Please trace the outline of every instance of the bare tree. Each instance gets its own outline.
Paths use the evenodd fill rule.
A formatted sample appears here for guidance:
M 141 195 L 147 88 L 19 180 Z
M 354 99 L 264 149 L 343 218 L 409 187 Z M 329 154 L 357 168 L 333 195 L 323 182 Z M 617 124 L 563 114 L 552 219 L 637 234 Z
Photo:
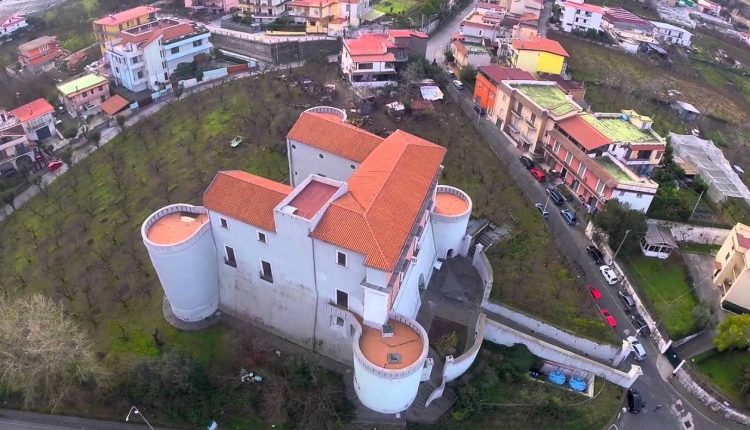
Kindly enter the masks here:
M 105 376 L 97 362 L 89 337 L 81 328 L 64 315 L 62 307 L 43 295 L 35 295 L 12 299 L 0 297 L 0 367 L 0 383 L 12 391 L 21 393 L 24 399 L 24 407 L 28 408 L 44 402 L 55 412 L 62 402 L 69 397 L 76 386 L 83 383 L 103 382 Z

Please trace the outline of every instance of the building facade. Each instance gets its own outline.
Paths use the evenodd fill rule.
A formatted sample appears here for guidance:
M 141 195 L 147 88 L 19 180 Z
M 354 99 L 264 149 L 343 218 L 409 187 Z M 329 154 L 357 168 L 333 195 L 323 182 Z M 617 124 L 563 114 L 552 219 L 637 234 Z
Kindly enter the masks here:
M 60 95 L 60 100 L 65 106 L 68 113 L 75 118 L 81 116 L 85 118 L 96 114 L 101 111 L 100 104 L 110 98 L 109 83 L 107 79 L 97 75 L 89 74 L 67 82 L 60 85 L 57 88 Z
M 398 79 L 398 66 L 407 62 L 410 57 L 415 56 L 424 58 L 426 50 L 427 35 L 413 30 L 390 30 L 385 33 L 366 33 L 355 39 L 344 39 L 342 46 L 341 65 L 342 71 L 354 86 L 370 86 L 374 87 L 397 84 Z
M 654 32 L 657 39 L 669 44 L 675 44 L 687 47 L 691 47 L 691 41 L 692 33 L 684 29 L 668 23 L 652 21 L 650 22 L 654 27 Z
M 146 219 L 140 232 L 175 316 L 183 321 L 200 321 L 220 310 L 254 322 L 292 342 L 354 367 L 354 389 L 361 402 L 370 409 L 389 414 L 405 411 L 414 400 L 423 377 L 429 342 L 427 334 L 415 319 L 421 304 L 420 291 L 429 281 L 436 261 L 466 252 L 466 230 L 472 202 L 460 189 L 438 185 L 445 149 L 400 130 L 383 139 L 345 123 L 345 111 L 322 106 L 304 112 L 286 137 L 290 168 L 290 186 L 238 171 L 219 172 L 203 196 L 203 206 L 171 205 L 159 210 Z
M 46 100 L 41 98 L 16 108 L 9 113 L 20 121 L 28 139 L 35 141 L 41 141 L 56 134 L 56 130 L 54 112 L 54 107 Z
M 519 68 L 533 74 L 542 73 L 556 74 L 560 75 L 565 73 L 567 62 L 568 54 L 558 42 L 550 39 L 538 37 L 524 40 L 519 39 L 511 41 L 510 48 L 510 62 L 512 67 Z
M 500 85 L 503 81 L 510 80 L 534 80 L 533 76 L 527 72 L 520 69 L 505 67 L 496 65 L 479 66 L 473 98 L 475 104 L 488 114 L 492 114 L 494 110 Z
M 270 22 L 288 14 L 288 5 L 291 0 L 240 0 L 238 6 L 239 8 L 245 16 L 250 16 L 255 20 L 262 22 Z
M 134 92 L 146 90 L 158 90 L 169 82 L 170 77 L 180 63 L 192 63 L 197 55 L 210 55 L 210 51 L 213 46 L 210 41 L 210 33 L 207 29 L 197 26 L 193 23 L 164 18 L 122 32 L 119 38 L 110 43 L 107 48 L 107 56 L 116 82 Z
M 239 9 L 240 0 L 185 0 L 184 3 L 185 8 L 192 9 L 205 9 L 212 13 L 227 13 Z
M 455 63 L 459 68 L 471 67 L 476 68 L 482 66 L 490 65 L 492 61 L 492 57 L 487 48 L 479 44 L 475 44 L 461 41 L 462 40 L 456 40 L 451 43 L 450 48 L 453 54 Z
M 33 73 L 38 73 L 51 70 L 55 67 L 55 61 L 64 54 L 58 45 L 56 37 L 50 36 L 43 36 L 31 41 L 19 45 L 17 49 L 18 55 L 18 61 L 21 67 Z
M 125 30 L 156 20 L 159 9 L 155 7 L 147 6 L 140 6 L 111 15 L 98 19 L 93 22 L 93 28 L 96 38 L 99 43 L 102 54 L 106 57 L 107 45 L 119 37 L 120 33 Z
M 750 226 L 738 222 L 734 227 L 721 247 L 716 254 L 714 264 L 713 283 L 720 291 L 722 308 L 728 311 L 736 313 L 750 313 L 750 256 L 747 251 L 750 247 Z
M 561 23 L 562 29 L 566 32 L 579 31 L 577 32 L 600 31 L 602 20 L 604 13 L 604 8 L 600 6 L 587 4 L 582 0 L 568 0 L 561 3 L 562 8 Z
M 3 37 L 11 35 L 14 32 L 28 26 L 25 15 L 19 14 L 15 14 L 8 17 L 0 18 L 0 37 Z

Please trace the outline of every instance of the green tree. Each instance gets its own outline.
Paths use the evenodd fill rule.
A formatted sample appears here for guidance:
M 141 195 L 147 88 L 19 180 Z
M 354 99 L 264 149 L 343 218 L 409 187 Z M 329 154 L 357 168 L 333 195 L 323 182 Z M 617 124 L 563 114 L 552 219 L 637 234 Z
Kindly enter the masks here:
M 98 148 L 100 146 L 100 142 L 101 134 L 98 130 L 91 130 L 86 134 L 86 138 Z
M 742 315 L 732 315 L 727 317 L 717 328 L 717 334 L 714 340 L 714 344 L 719 352 L 730 349 L 745 349 L 748 347 L 750 335 L 750 315 L 744 314 Z
M 452 63 L 455 61 L 455 57 L 452 50 L 449 48 L 447 48 L 444 53 L 445 62 L 448 63 Z
M 618 201 L 613 199 L 606 202 L 603 209 L 594 218 L 594 222 L 595 226 L 603 230 L 608 236 L 609 245 L 614 249 L 618 247 L 627 233 L 627 237 L 622 246 L 622 252 L 631 252 L 637 249 L 640 238 L 645 235 L 647 229 L 646 220 L 646 215 L 642 212 L 630 209 L 625 205 Z
M 16 210 L 15 203 L 15 198 L 16 196 L 14 191 L 12 190 L 6 190 L 8 191 L 3 191 L 0 195 L 2 202 L 10 206 L 14 211 Z
M 469 65 L 467 65 L 461 69 L 460 75 L 460 79 L 465 82 L 474 87 L 476 81 L 477 69 Z
M 458 338 L 455 331 L 444 335 L 438 338 L 437 342 L 435 346 L 436 350 L 440 356 L 445 356 L 452 355 L 457 351 Z
M 67 148 L 60 153 L 60 159 L 69 167 L 73 165 L 73 153 L 71 149 Z

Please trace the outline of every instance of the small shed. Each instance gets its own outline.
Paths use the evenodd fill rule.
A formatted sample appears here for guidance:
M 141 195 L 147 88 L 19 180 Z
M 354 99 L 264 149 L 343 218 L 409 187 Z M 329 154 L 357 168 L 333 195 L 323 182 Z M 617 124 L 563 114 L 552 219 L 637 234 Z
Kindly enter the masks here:
M 116 94 L 104 102 L 102 102 L 100 106 L 102 111 L 110 118 L 112 118 L 119 113 L 125 110 L 130 104 L 130 102 L 121 96 Z
M 679 118 L 683 121 L 690 122 L 697 120 L 701 112 L 691 104 L 686 102 L 680 101 L 676 101 L 671 105 L 672 109 L 676 110 Z
M 649 224 L 646 234 L 641 240 L 640 245 L 643 254 L 648 257 L 654 257 L 662 259 L 666 259 L 669 257 L 673 250 L 679 248 L 669 229 L 665 227 L 651 224 Z

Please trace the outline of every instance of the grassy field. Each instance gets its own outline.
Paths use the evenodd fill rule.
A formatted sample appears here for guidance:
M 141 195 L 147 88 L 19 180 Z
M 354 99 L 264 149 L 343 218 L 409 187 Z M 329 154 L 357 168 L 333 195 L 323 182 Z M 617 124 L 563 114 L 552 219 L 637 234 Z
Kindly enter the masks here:
M 714 255 L 717 250 L 720 249 L 721 245 L 705 244 L 701 243 L 689 242 L 678 242 L 680 252 L 699 253 Z
M 698 331 L 692 316 L 692 310 L 697 304 L 697 300 L 691 289 L 687 276 L 687 272 L 679 256 L 674 254 L 666 260 L 647 257 L 640 254 L 623 256 L 621 260 L 625 265 L 631 280 L 637 284 L 640 291 L 656 312 L 656 317 L 666 328 L 671 338 L 676 340 Z
M 391 15 L 406 13 L 419 6 L 422 3 L 418 0 L 381 0 L 374 5 L 374 9 L 384 13 L 393 14 Z
M 568 390 L 533 380 L 527 376 L 528 366 L 514 357 L 518 353 L 508 348 L 485 343 L 475 363 L 467 376 L 461 379 L 463 386 L 459 385 L 459 397 L 455 413 L 429 428 L 438 430 L 479 429 L 497 429 L 532 430 L 540 429 L 577 430 L 603 429 L 614 417 L 624 400 L 623 390 L 597 377 L 594 388 L 595 398 L 588 398 Z M 474 403 L 467 414 L 459 413 L 468 403 Z
M 739 405 L 744 405 L 744 396 L 741 392 L 738 386 L 738 376 L 746 366 L 750 366 L 750 353 L 747 351 L 735 350 L 720 352 L 713 350 L 699 355 L 693 358 L 695 364 L 698 368 L 727 399 Z

